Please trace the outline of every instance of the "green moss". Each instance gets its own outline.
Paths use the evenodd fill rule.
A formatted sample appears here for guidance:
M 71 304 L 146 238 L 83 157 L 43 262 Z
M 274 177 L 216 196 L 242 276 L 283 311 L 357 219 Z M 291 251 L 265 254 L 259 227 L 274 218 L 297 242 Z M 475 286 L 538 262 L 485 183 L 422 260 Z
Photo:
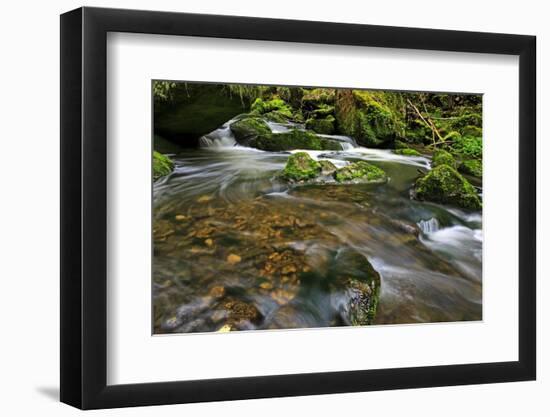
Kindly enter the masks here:
M 283 100 L 279 98 L 275 98 L 271 100 L 267 101 L 262 100 L 261 98 L 257 98 L 251 106 L 251 111 L 261 114 L 270 113 L 268 112 L 277 111 L 281 115 L 290 118 L 292 117 L 292 110 L 290 106 Z
M 321 134 L 326 134 L 330 135 L 334 133 L 334 128 L 335 118 L 330 115 L 322 119 L 308 119 L 305 124 L 306 128 L 314 131 Z
M 415 195 L 417 199 L 430 201 L 438 203 L 450 204 L 469 209 L 477 210 L 482 208 L 482 204 L 474 187 L 460 174 L 453 168 L 447 165 L 440 165 L 433 169 L 423 177 L 417 180 L 415 187 Z
M 324 175 L 330 175 L 334 173 L 337 169 L 337 167 L 331 162 L 327 160 L 320 160 L 318 161 L 321 167 L 323 176 Z
M 289 131 L 282 133 L 272 133 L 259 136 L 250 140 L 249 145 L 258 149 L 269 151 L 284 151 L 297 149 L 312 150 L 342 150 L 342 145 L 337 141 L 319 136 L 309 131 L 294 129 Z
M 404 126 L 401 115 L 392 105 L 393 93 L 356 90 L 342 90 L 338 92 L 336 102 L 336 119 L 341 132 L 356 139 L 359 144 L 369 147 L 384 147 L 391 143 L 396 137 L 400 137 L 404 130 Z
M 472 160 L 466 160 L 461 163 L 459 167 L 459 171 L 466 174 L 474 176 L 480 178 L 482 177 L 482 163 L 480 160 L 474 159 Z
M 454 168 L 456 167 L 456 163 L 453 156 L 448 152 L 444 150 L 440 149 L 439 149 L 434 152 L 432 159 L 432 167 L 436 167 L 442 165 L 447 165 Z
M 402 149 L 396 149 L 394 152 L 397 154 L 407 156 L 421 156 L 421 154 L 417 151 L 414 149 L 409 148 L 406 148 Z
M 231 124 L 230 128 L 234 135 L 236 139 L 239 143 L 245 143 L 252 138 L 259 136 L 259 135 L 270 134 L 271 130 L 265 121 L 259 118 L 251 117 L 247 117 L 234 122 Z
M 270 121 L 278 123 L 286 123 L 289 121 L 290 117 L 287 116 L 287 114 L 276 110 L 270 112 L 263 115 L 264 118 Z
M 373 165 L 363 161 L 358 161 L 339 169 L 333 174 L 337 182 L 346 182 L 350 181 L 357 182 L 382 183 L 387 181 L 387 176 L 383 170 Z
M 324 104 L 320 104 L 320 106 L 316 109 L 312 111 L 312 116 L 315 118 L 322 118 L 333 114 L 335 109 L 333 105 Z
M 467 136 L 480 137 L 482 136 L 482 128 L 477 126 L 476 126 L 469 125 L 464 127 L 461 131 L 463 136 Z
M 409 149 L 409 145 L 408 144 L 404 142 L 399 140 L 395 140 L 394 143 L 394 149 Z
M 339 288 L 343 288 L 343 303 L 341 311 L 341 316 L 346 324 L 357 326 L 367 325 L 372 324 L 376 316 L 377 308 L 379 301 L 381 282 L 380 275 L 373 267 L 366 257 L 355 251 L 344 249 L 337 252 L 335 265 L 329 272 L 333 277 L 334 281 Z
M 304 181 L 315 177 L 321 173 L 322 169 L 321 164 L 313 159 L 305 152 L 299 152 L 292 155 L 288 158 L 287 162 L 282 174 L 283 178 L 290 181 Z
M 308 108 L 319 108 L 323 104 L 333 104 L 335 97 L 335 89 L 315 88 L 316 89 L 308 90 L 304 89 L 304 93 L 302 97 L 302 106 Z
M 174 164 L 170 158 L 156 151 L 153 151 L 153 179 L 156 180 L 161 177 L 170 174 L 174 168 Z

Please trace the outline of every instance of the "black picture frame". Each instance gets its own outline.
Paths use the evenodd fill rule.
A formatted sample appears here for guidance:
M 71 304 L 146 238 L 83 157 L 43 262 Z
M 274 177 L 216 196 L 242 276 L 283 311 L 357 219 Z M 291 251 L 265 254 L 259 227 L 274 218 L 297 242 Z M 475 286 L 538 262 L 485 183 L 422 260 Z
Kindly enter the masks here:
M 83 7 L 61 15 L 61 354 L 61 401 L 81 409 L 89 409 L 320 394 L 532 380 L 536 378 L 536 164 L 536 38 L 531 36 L 286 20 Z M 107 179 L 106 42 L 108 32 L 120 32 L 328 44 L 515 55 L 519 56 L 519 301 L 519 361 L 506 362 L 266 376 L 108 386 L 106 382 L 107 368 Z

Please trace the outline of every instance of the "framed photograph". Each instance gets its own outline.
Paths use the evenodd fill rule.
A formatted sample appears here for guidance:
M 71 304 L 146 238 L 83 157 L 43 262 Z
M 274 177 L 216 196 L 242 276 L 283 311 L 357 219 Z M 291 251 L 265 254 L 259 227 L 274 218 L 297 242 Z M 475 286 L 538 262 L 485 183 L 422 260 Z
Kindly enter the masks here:
M 527 36 L 258 18 L 92 8 L 85 7 L 61 15 L 61 402 L 86 409 L 532 380 L 536 377 L 535 37 Z

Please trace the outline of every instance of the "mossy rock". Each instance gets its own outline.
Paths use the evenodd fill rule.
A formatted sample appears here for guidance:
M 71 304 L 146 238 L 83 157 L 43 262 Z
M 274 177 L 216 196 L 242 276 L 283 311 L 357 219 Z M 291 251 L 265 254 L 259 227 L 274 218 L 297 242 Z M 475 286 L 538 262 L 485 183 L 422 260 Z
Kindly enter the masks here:
M 459 167 L 459 171 L 465 174 L 471 175 L 475 177 L 481 178 L 482 176 L 482 164 L 481 160 L 473 159 L 471 160 L 466 160 L 461 163 Z
M 335 99 L 335 89 L 317 88 L 310 90 L 304 90 L 304 93 L 302 97 L 302 106 L 307 109 L 319 108 L 324 104 L 333 104 Z
M 153 179 L 156 180 L 161 177 L 168 175 L 173 171 L 174 167 L 173 161 L 168 157 L 156 151 L 153 151 Z
M 242 144 L 246 144 L 251 139 L 260 135 L 270 134 L 271 130 L 265 121 L 260 118 L 248 117 L 232 122 L 230 128 L 235 137 L 238 142 Z
M 335 129 L 335 118 L 330 115 L 322 119 L 308 119 L 306 122 L 305 127 L 316 132 L 317 133 L 330 135 L 334 133 Z
M 375 166 L 364 161 L 358 161 L 336 170 L 334 174 L 334 177 L 337 182 L 346 182 L 369 183 L 385 183 L 387 180 L 387 176 L 383 170 Z
M 322 165 L 313 159 L 305 152 L 298 152 L 291 155 L 288 159 L 285 167 L 282 173 L 282 178 L 283 178 L 289 181 L 303 181 L 314 178 L 320 174 L 322 170 Z
M 327 160 L 320 160 L 318 161 L 321 166 L 322 171 L 321 174 L 324 175 L 332 175 L 337 169 L 337 167 L 331 162 Z
M 401 149 L 397 149 L 393 152 L 396 154 L 406 156 L 421 156 L 421 153 L 411 148 L 405 148 Z
M 250 140 L 249 145 L 258 149 L 275 152 L 280 151 L 285 151 L 298 149 L 311 150 L 342 150 L 342 146 L 340 142 L 319 136 L 312 132 L 296 129 L 292 129 L 287 132 L 279 133 L 272 133 L 259 136 Z
M 409 145 L 408 144 L 404 142 L 399 140 L 395 140 L 394 143 L 394 149 L 398 150 L 399 149 L 409 149 Z
M 379 301 L 381 282 L 380 275 L 373 267 L 366 257 L 358 252 L 349 249 L 337 252 L 334 266 L 329 272 L 333 277 L 334 287 L 332 290 L 334 294 L 334 303 L 339 305 L 340 316 L 344 323 L 348 325 L 359 326 L 372 324 L 375 318 Z
M 467 209 L 478 210 L 482 208 L 482 203 L 474 187 L 455 169 L 448 165 L 439 165 L 423 177 L 417 180 L 415 185 L 414 194 L 417 199 L 438 203 L 455 205 Z
M 344 134 L 353 137 L 361 145 L 368 147 L 388 147 L 396 138 L 400 136 L 404 129 L 403 123 L 400 116 L 397 111 L 390 106 L 387 101 L 387 95 L 381 92 L 377 92 L 357 90 L 339 90 L 336 97 L 335 113 L 339 131 Z
M 319 107 L 311 112 L 313 118 L 323 118 L 327 116 L 332 115 L 334 114 L 335 108 L 333 105 L 323 104 L 322 103 Z
M 273 122 L 280 123 L 285 124 L 283 123 L 288 123 L 289 119 L 293 119 L 295 117 L 290 117 L 285 113 L 276 110 L 265 114 L 262 116 L 266 119 Z
M 432 159 L 432 167 L 436 168 L 435 167 L 443 165 L 447 165 L 451 167 L 456 168 L 456 163 L 454 157 L 448 152 L 444 150 L 440 149 L 434 152 Z
M 281 115 L 290 118 L 292 117 L 292 110 L 290 106 L 283 100 L 279 98 L 275 98 L 271 100 L 265 101 L 258 97 L 251 105 L 251 111 L 260 114 L 264 114 L 276 111 Z

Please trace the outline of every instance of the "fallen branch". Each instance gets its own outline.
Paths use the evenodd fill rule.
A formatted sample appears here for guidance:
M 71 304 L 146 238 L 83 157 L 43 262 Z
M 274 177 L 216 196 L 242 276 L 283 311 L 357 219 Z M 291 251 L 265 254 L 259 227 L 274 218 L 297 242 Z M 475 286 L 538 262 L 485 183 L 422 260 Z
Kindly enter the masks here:
M 432 139 L 434 147 L 436 145 L 435 136 L 439 137 L 439 142 L 444 142 L 444 139 L 439 132 L 434 124 L 430 119 L 429 117 L 425 118 L 416 106 L 408 99 L 407 100 L 408 104 L 412 107 L 420 118 L 432 131 Z

